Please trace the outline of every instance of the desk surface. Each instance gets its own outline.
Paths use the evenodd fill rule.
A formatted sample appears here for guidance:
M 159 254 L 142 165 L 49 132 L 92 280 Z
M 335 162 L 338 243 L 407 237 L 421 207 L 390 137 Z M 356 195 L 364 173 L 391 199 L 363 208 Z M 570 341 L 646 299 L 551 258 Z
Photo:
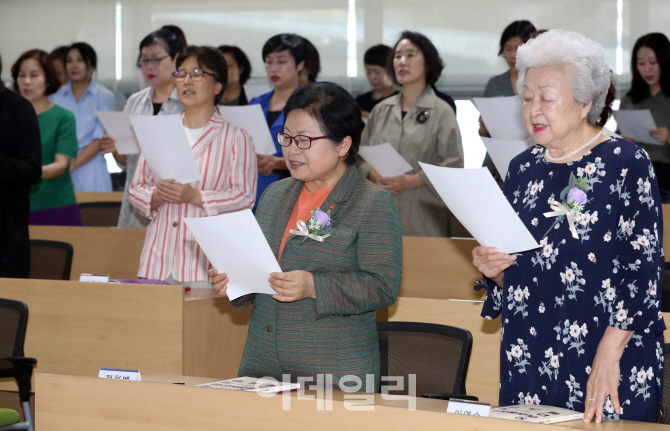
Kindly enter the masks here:
M 351 411 L 349 403 L 362 404 L 352 399 L 344 400 L 346 394 L 333 390 L 332 403 L 300 396 L 296 391 L 288 397 L 280 396 L 265 397 L 252 393 L 194 387 L 195 384 L 210 382 L 216 379 L 173 376 L 145 376 L 144 382 L 132 382 L 73 376 L 37 373 L 36 416 L 40 426 L 50 430 L 94 429 L 99 431 L 123 429 L 129 431 L 159 428 L 172 431 L 187 430 L 220 430 L 224 423 L 227 428 L 238 430 L 252 430 L 265 429 L 299 431 L 356 429 L 398 431 L 446 428 L 462 430 L 479 430 L 524 431 L 538 429 L 536 424 L 485 418 L 445 414 L 448 402 L 439 400 L 416 399 L 417 411 L 407 410 L 407 401 L 384 400 L 381 395 L 374 394 L 374 405 L 367 405 L 368 411 Z M 634 430 L 662 430 L 667 428 L 662 425 L 624 421 L 606 420 L 600 424 L 585 424 L 579 420 L 544 426 L 550 429 Z M 182 381 L 185 385 L 169 384 Z

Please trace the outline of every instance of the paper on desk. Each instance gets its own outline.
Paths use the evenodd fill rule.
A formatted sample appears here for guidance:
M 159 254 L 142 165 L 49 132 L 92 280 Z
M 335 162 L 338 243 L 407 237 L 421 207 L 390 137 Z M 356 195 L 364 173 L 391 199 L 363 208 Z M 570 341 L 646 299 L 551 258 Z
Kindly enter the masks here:
M 220 113 L 224 119 L 230 123 L 247 131 L 251 137 L 257 154 L 266 155 L 274 155 L 277 151 L 274 142 L 274 138 L 271 134 L 261 107 L 258 103 L 253 105 L 239 106 L 226 106 L 222 105 L 218 107 Z
M 495 139 L 514 140 L 525 140 L 530 137 L 523 116 L 521 102 L 519 96 L 510 96 L 508 97 L 482 98 L 473 98 L 472 100 L 479 112 L 491 137 Z
M 390 143 L 383 143 L 383 144 L 371 146 L 363 146 L 359 147 L 359 153 L 364 160 L 383 177 L 394 177 L 399 176 L 413 169 L 411 165 L 404 159 Z
M 657 128 L 649 109 L 644 110 L 622 110 L 614 111 L 613 113 L 619 129 L 622 135 L 628 136 L 638 142 L 657 145 L 664 145 L 653 138 L 649 135 L 650 130 Z
M 145 116 L 131 115 L 130 119 L 145 159 L 147 163 L 157 180 L 172 179 L 184 184 L 200 181 L 202 178 L 189 144 L 183 126 L 180 114 L 170 115 Z
M 253 293 L 268 294 L 272 295 L 276 293 L 270 286 L 268 281 L 271 272 L 282 272 L 280 267 L 266 239 L 251 210 L 246 210 L 216 216 L 200 218 L 185 218 L 184 221 L 214 268 L 219 272 L 227 274 L 230 281 L 227 286 L 227 294 L 231 301 L 243 295 Z
M 502 253 L 515 253 L 537 248 L 540 246 L 516 214 L 498 186 L 487 168 L 469 169 L 440 167 L 419 162 L 422 168 L 435 188 L 450 210 L 481 245 L 497 247 Z
M 536 144 L 532 138 L 526 140 L 505 140 L 481 137 L 482 141 L 496 168 L 500 174 L 503 181 L 505 180 L 510 163 L 512 159 L 522 152 Z
M 122 155 L 137 154 L 141 151 L 131 123 L 128 112 L 119 111 L 96 111 L 95 112 L 106 131 L 109 136 L 115 140 L 115 145 L 118 153 Z

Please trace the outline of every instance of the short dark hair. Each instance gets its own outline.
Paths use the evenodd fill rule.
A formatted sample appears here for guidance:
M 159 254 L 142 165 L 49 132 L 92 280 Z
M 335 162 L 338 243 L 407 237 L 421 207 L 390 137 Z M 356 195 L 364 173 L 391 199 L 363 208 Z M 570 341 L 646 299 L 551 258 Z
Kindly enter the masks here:
M 386 67 L 387 62 L 390 55 L 392 51 L 391 47 L 383 44 L 379 44 L 371 47 L 367 49 L 364 55 L 364 65 L 371 65 L 375 66 Z
M 67 54 L 69 50 L 69 46 L 59 46 L 50 52 L 49 57 L 53 60 L 57 59 L 62 61 L 63 65 L 66 63 Z
M 272 53 L 288 50 L 295 61 L 296 66 L 300 63 L 305 60 L 306 54 L 306 45 L 303 38 L 295 34 L 283 33 L 274 36 L 267 40 L 262 49 L 262 57 L 264 62 L 267 56 Z
M 639 38 L 635 43 L 631 57 L 631 70 L 632 76 L 631 87 L 627 94 L 632 99 L 633 103 L 638 103 L 644 99 L 651 96 L 649 86 L 638 71 L 637 66 L 637 53 L 643 47 L 649 48 L 654 52 L 660 71 L 660 77 L 659 81 L 663 94 L 670 97 L 670 42 L 664 34 L 660 33 L 649 33 Z
M 251 76 L 252 68 L 248 58 L 245 54 L 240 48 L 236 46 L 226 45 L 222 45 L 217 48 L 223 53 L 230 53 L 234 58 L 238 66 L 242 71 L 240 74 L 240 84 L 245 84 Z
M 48 53 L 39 49 L 34 49 L 25 52 L 16 60 L 11 69 L 11 73 L 13 80 L 13 90 L 19 92 L 18 82 L 17 81 L 21 66 L 24 61 L 30 59 L 35 59 L 40 65 L 43 71 L 45 78 L 45 95 L 48 96 L 55 93 L 59 89 L 61 85 L 53 65 L 53 62 Z
M 93 68 L 97 68 L 97 55 L 95 51 L 92 46 L 84 42 L 76 42 L 69 46 L 67 53 L 75 49 L 79 52 L 82 58 L 87 65 L 87 69 Z
M 211 70 L 214 75 L 214 80 L 222 84 L 222 90 L 215 95 L 214 106 L 218 105 L 222 97 L 227 85 L 227 64 L 223 55 L 217 48 L 206 46 L 197 46 L 191 45 L 186 48 L 181 55 L 177 56 L 176 66 L 177 70 L 187 58 L 194 58 L 200 68 L 207 68 Z
M 426 81 L 427 85 L 432 85 L 436 83 L 440 76 L 445 66 L 436 48 L 430 40 L 421 33 L 404 30 L 392 50 L 392 54 L 388 57 L 386 66 L 389 74 L 392 78 L 394 83 L 398 85 L 393 65 L 394 55 L 398 45 L 401 41 L 406 39 L 419 48 L 424 57 Z
M 319 53 L 316 47 L 307 39 L 303 38 L 305 45 L 305 63 L 304 67 L 308 74 L 308 82 L 312 83 L 316 82 L 316 79 L 321 70 Z
M 514 37 L 519 36 L 522 40 L 522 42 L 526 42 L 530 39 L 532 34 L 537 31 L 535 26 L 529 21 L 525 20 L 519 20 L 513 22 L 506 27 L 503 32 L 500 41 L 499 47 L 499 51 L 498 55 L 502 55 L 504 50 L 505 43 Z
M 175 25 L 165 25 L 160 29 L 169 31 L 175 35 L 181 42 L 183 47 L 187 47 L 188 45 L 185 35 L 182 29 L 179 27 Z
M 139 47 L 140 54 L 138 56 L 138 63 L 141 56 L 142 49 L 152 45 L 160 45 L 169 53 L 170 58 L 174 60 L 177 55 L 182 52 L 185 47 L 182 42 L 183 41 L 173 33 L 165 29 L 160 29 L 151 33 L 141 40 Z
M 360 144 L 361 136 L 364 126 L 361 117 L 361 110 L 352 95 L 339 85 L 329 82 L 319 82 L 304 86 L 296 90 L 287 101 L 283 110 L 285 121 L 291 111 L 302 110 L 316 120 L 323 134 L 333 143 L 338 143 L 348 136 L 352 139 L 351 146 L 345 158 L 345 163 L 350 166 L 355 164 Z

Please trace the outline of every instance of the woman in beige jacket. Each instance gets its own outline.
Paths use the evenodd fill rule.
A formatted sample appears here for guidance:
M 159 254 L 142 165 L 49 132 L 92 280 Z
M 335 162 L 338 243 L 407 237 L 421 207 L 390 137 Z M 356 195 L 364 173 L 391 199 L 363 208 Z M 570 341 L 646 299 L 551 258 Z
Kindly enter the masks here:
M 397 83 L 403 87 L 400 93 L 381 102 L 372 110 L 361 140 L 361 146 L 389 143 L 413 166 L 412 172 L 395 177 L 381 177 L 370 165 L 360 158 L 358 164 L 359 175 L 370 180 L 393 194 L 402 219 L 402 232 L 404 236 L 447 237 L 448 219 L 448 210 L 420 167 L 418 161 L 440 166 L 463 168 L 463 152 L 460 133 L 453 108 L 435 94 L 432 86 L 438 79 L 444 66 L 434 45 L 424 36 L 419 33 L 404 31 L 393 51 L 393 58 L 389 60 L 388 66 Z

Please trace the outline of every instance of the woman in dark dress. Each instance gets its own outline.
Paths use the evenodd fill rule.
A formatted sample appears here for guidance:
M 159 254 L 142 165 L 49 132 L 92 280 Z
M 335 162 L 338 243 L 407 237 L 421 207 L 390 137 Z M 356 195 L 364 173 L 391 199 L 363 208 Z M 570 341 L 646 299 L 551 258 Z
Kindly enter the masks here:
M 664 322 L 660 307 L 664 272 L 663 227 L 659 191 L 651 161 L 646 151 L 628 140 L 602 135 L 602 127 L 610 115 L 615 91 L 602 47 L 578 33 L 552 29 L 520 47 L 517 56 L 519 79 L 517 86 L 522 99 L 524 118 L 529 132 L 538 144 L 512 159 L 504 185 L 504 194 L 542 248 L 512 255 L 501 253 L 494 247 L 478 247 L 473 250 L 474 263 L 486 277 L 482 283 L 488 291 L 481 316 L 489 319 L 501 316 L 500 405 L 523 404 L 545 404 L 584 412 L 584 422 L 606 418 L 655 422 L 662 398 Z

